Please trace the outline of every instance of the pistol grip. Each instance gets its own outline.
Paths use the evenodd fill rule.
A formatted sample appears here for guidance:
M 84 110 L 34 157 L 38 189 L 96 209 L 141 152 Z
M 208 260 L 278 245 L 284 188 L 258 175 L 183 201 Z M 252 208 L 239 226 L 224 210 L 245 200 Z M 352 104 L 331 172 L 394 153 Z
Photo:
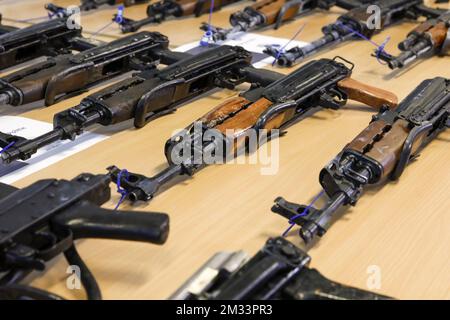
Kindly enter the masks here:
M 394 109 L 398 104 L 398 99 L 396 95 L 388 91 L 378 88 L 367 85 L 351 78 L 347 78 L 338 82 L 338 87 L 346 93 L 349 99 L 361 102 L 378 110 L 385 106 L 389 107 L 390 109 Z
M 53 223 L 56 228 L 68 229 L 72 231 L 73 239 L 82 238 L 100 238 L 135 241 L 148 242 L 156 244 L 163 244 L 167 239 L 169 231 L 169 217 L 165 214 L 159 213 L 115 211 L 101 208 L 93 205 L 87 201 L 83 201 L 57 216 L 53 219 Z

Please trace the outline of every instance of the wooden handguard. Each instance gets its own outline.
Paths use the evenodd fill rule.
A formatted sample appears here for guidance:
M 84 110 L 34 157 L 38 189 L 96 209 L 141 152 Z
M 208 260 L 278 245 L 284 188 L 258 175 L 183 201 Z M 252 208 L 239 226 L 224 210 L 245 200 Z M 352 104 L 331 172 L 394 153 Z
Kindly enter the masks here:
M 398 99 L 396 95 L 388 91 L 378 88 L 367 85 L 351 78 L 347 78 L 338 82 L 338 87 L 344 91 L 348 95 L 348 99 L 358 101 L 374 108 L 378 110 L 383 106 L 387 106 L 391 109 L 395 109 L 398 104 Z
M 209 128 L 215 128 L 218 124 L 222 123 L 232 115 L 238 112 L 251 102 L 242 97 L 235 97 L 230 99 L 220 104 L 212 110 L 200 118 L 198 121 L 203 123 Z
M 252 5 L 251 8 L 263 15 L 265 18 L 265 25 L 271 25 L 275 23 L 279 14 L 281 9 L 290 1 L 288 0 L 262 0 L 264 1 L 259 1 Z M 282 18 L 282 22 L 283 21 L 290 19 L 296 16 L 300 7 L 300 3 L 297 4 L 292 6 L 287 9 Z
M 256 123 L 264 111 L 265 111 L 273 105 L 273 102 L 265 98 L 261 98 L 256 101 L 252 103 L 249 101 L 246 103 L 250 104 L 248 107 L 242 110 L 235 116 L 228 119 L 222 123 L 216 126 L 216 129 L 224 133 L 225 133 L 227 129 L 231 129 L 235 130 L 235 136 L 237 137 L 242 134 L 247 130 L 255 126 Z M 287 121 L 289 117 L 286 113 L 281 113 L 268 121 L 265 127 L 265 129 L 269 130 L 279 128 L 283 123 Z M 294 111 L 294 109 L 290 109 L 290 113 Z
M 431 39 L 434 46 L 434 47 L 438 48 L 442 46 L 446 40 L 449 29 L 444 22 L 441 22 L 429 30 L 428 31 L 427 33 L 429 34 Z
M 381 181 L 389 177 L 393 171 L 400 158 L 401 152 L 411 130 L 406 120 L 399 119 L 392 125 L 387 124 L 384 120 L 378 120 L 373 122 L 365 129 L 351 142 L 346 146 L 344 150 L 353 150 L 375 161 L 381 165 L 383 170 L 383 174 L 380 178 Z M 416 153 L 427 132 L 423 132 L 414 143 L 412 150 L 412 154 Z
M 425 32 L 426 32 L 433 27 L 433 23 L 432 23 L 428 20 L 426 21 L 425 21 L 412 30 L 408 35 L 408 36 L 414 34 L 421 34 Z
M 180 6 L 182 14 L 180 15 L 182 16 L 186 16 L 193 15 L 195 11 L 196 7 L 196 1 L 188 0 L 175 0 L 176 3 Z
M 261 114 L 274 104 L 265 98 L 261 98 L 254 102 L 249 101 L 243 97 L 235 97 L 221 104 L 198 120 L 209 128 L 214 128 L 220 132 L 234 143 L 234 151 L 238 150 L 244 146 L 246 134 L 250 129 L 254 127 Z M 295 111 L 294 109 L 290 109 L 269 120 L 264 128 L 268 130 L 276 129 L 291 118 Z

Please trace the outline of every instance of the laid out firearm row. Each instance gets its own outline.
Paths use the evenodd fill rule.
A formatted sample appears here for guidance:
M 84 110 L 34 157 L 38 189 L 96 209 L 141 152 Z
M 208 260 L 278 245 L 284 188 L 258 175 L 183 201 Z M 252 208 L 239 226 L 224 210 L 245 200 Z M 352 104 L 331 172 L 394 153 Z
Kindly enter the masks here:
M 300 62 L 308 57 L 344 42 L 364 39 L 368 40 L 388 27 L 403 21 L 417 21 L 421 18 L 427 19 L 416 28 L 398 46 L 401 52 L 397 57 L 386 52 L 384 46 L 378 47 L 373 55 L 380 61 L 384 61 L 392 69 L 403 68 L 420 58 L 424 58 L 435 55 L 447 55 L 450 47 L 450 17 L 449 12 L 443 9 L 427 7 L 422 0 L 299 0 L 258 0 L 253 4 L 231 14 L 229 18 L 230 28 L 220 28 L 203 22 L 201 27 L 206 33 L 206 43 L 219 43 L 238 36 L 243 33 L 271 27 L 277 29 L 284 23 L 304 16 L 318 10 L 329 10 L 333 5 L 348 11 L 336 19 L 336 22 L 327 25 L 322 28 L 323 36 L 302 47 L 291 47 L 286 50 L 276 46 L 267 46 L 264 52 L 274 57 L 278 66 L 287 67 Z M 144 26 L 152 24 L 158 24 L 170 18 L 177 18 L 193 15 L 197 17 L 239 1 L 237 0 L 216 1 L 212 2 L 200 0 L 161 0 L 148 5 L 146 13 L 148 17 L 137 21 L 121 16 L 119 20 L 116 13 L 113 20 L 118 22 L 123 33 L 135 32 Z M 47 9 L 54 13 L 67 17 L 71 14 L 63 8 L 48 4 Z M 379 24 L 372 20 L 374 5 L 380 9 L 380 19 Z
M 0 103 L 13 107 L 42 102 L 43 106 L 49 106 L 117 76 L 125 78 L 82 99 L 80 104 L 54 114 L 53 131 L 31 139 L 0 131 L 1 162 L 5 165 L 29 159 L 41 148 L 61 140 L 74 140 L 86 130 L 98 125 L 111 126 L 131 120 L 136 129 L 142 128 L 152 120 L 173 112 L 179 107 L 215 89 L 235 89 L 246 82 L 250 86 L 236 96 L 221 103 L 178 134 L 168 139 L 163 150 L 169 166 L 152 177 L 110 166 L 103 175 L 84 173 L 71 180 L 45 179 L 21 189 L 0 183 L 0 299 L 63 299 L 56 294 L 30 286 L 25 278 L 32 272 L 45 270 L 48 262 L 63 254 L 69 265 L 77 265 L 80 269 L 81 281 L 88 299 L 101 299 L 101 292 L 94 276 L 76 250 L 75 240 L 83 238 L 117 239 L 163 244 L 169 235 L 169 216 L 163 213 L 112 211 L 100 207 L 111 199 L 110 182 L 114 183 L 124 191 L 124 199 L 131 201 L 149 201 L 179 176 L 190 177 L 210 163 L 205 160 L 212 155 L 226 160 L 253 151 L 262 143 L 272 139 L 319 108 L 338 110 L 352 100 L 376 110 L 376 114 L 365 129 L 347 145 L 319 174 L 319 181 L 324 190 L 326 205 L 322 208 L 297 204 L 278 197 L 272 211 L 300 226 L 299 235 L 307 244 L 324 235 L 345 208 L 356 205 L 364 190 L 372 186 L 398 179 L 411 160 L 441 132 L 450 127 L 450 79 L 439 77 L 424 80 L 400 103 L 394 93 L 360 82 L 352 77 L 355 65 L 344 58 L 312 60 L 286 75 L 252 66 L 252 54 L 241 47 L 224 45 L 212 48 L 195 55 L 170 50 L 168 38 L 160 33 L 143 31 L 106 43 L 83 38 L 80 28 L 70 28 L 65 15 L 20 30 L 6 25 L 0 39 L 0 69 L 7 69 L 40 57 L 46 60 L 24 66 L 0 79 Z M 200 300 L 215 299 L 391 299 L 385 296 L 335 283 L 309 267 L 310 258 L 307 253 L 282 237 L 269 238 L 260 251 L 249 260 L 243 252 L 217 254 L 172 295 L 172 299 Z M 374 53 L 393 67 L 400 67 L 429 52 L 442 52 L 446 41 L 436 44 L 448 30 L 448 14 L 424 7 L 421 1 L 380 1 L 385 25 L 422 15 L 430 18 L 408 35 L 401 47 L 403 53 L 397 58 L 381 52 Z M 324 46 L 355 37 L 346 28 L 365 33 L 352 22 L 367 6 L 350 1 L 304 1 L 303 6 L 285 6 L 281 15 L 273 15 L 270 23 L 278 26 L 289 12 L 296 17 L 300 8 L 308 11 L 337 4 L 350 11 L 339 18 L 318 48 L 297 50 L 306 56 Z M 217 40 L 222 40 L 232 33 L 252 30 L 235 24 L 231 30 L 216 29 Z M 247 137 L 256 132 L 257 144 L 252 144 Z M 216 133 L 210 140 L 205 140 L 207 129 Z M 254 6 L 245 12 L 248 18 L 254 13 Z M 99 6 L 102 1 L 85 1 Z
M 242 77 L 254 83 L 250 89 L 218 106 L 200 119 L 203 129 L 216 129 L 223 138 L 202 144 L 201 153 L 231 143 L 233 155 L 247 149 L 243 136 L 226 136 L 227 129 L 240 129 L 236 132 L 263 129 L 284 129 L 312 108 L 321 107 L 335 109 L 342 107 L 348 99 L 354 99 L 377 109 L 379 113 L 364 132 L 353 140 L 334 161 L 321 172 L 320 181 L 330 198 L 330 203 L 322 210 L 311 208 L 306 215 L 294 221 L 302 226 L 301 233 L 303 239 L 308 242 L 316 235 L 323 235 L 333 214 L 340 206 L 355 205 L 364 185 L 377 183 L 388 178 L 398 178 L 410 159 L 442 130 L 449 127 L 450 81 L 440 77 L 425 81 L 397 106 L 396 96 L 388 92 L 362 84 L 351 78 L 352 64 L 340 58 L 313 61 L 286 76 L 253 68 L 248 64 L 251 55 L 242 48 L 222 46 L 193 57 L 186 57 L 159 71 L 152 69 L 153 77 L 140 78 L 139 84 L 151 81 L 142 90 L 119 94 L 118 104 L 103 98 L 102 108 L 110 103 L 108 112 L 94 104 L 93 111 L 82 117 L 77 117 L 69 111 L 62 114 L 75 119 L 95 119 L 89 114 L 123 115 L 121 96 L 133 100 L 136 109 L 140 99 L 149 93 L 149 97 L 167 94 L 166 105 L 158 105 L 163 111 L 172 110 L 173 93 L 182 85 L 189 83 L 190 66 L 195 65 L 195 75 L 202 74 L 201 61 L 207 57 L 217 63 L 223 55 L 227 58 L 227 67 L 236 61 Z M 120 169 L 110 166 L 108 174 L 99 176 L 85 174 L 71 181 L 40 181 L 21 191 L 5 185 L 2 194 L 4 201 L 4 254 L 2 270 L 6 273 L 2 289 L 8 297 L 56 298 L 49 293 L 18 284 L 25 274 L 45 267 L 44 262 L 62 253 L 72 263 L 81 264 L 89 277 L 82 280 L 90 298 L 100 298 L 99 287 L 91 283 L 92 277 L 74 250 L 72 240 L 78 237 L 101 237 L 148 241 L 161 243 L 166 235 L 167 215 L 118 215 L 95 207 L 107 201 L 110 197 L 108 185 L 110 181 L 120 182 L 132 201 L 151 199 L 161 185 L 178 175 L 191 175 L 202 167 L 189 159 L 177 164 L 170 158 L 176 145 L 189 140 L 194 145 L 198 136 L 169 139 L 165 149 L 170 166 L 157 176 L 149 178 L 133 173 L 120 178 Z M 211 285 L 195 296 L 191 293 L 183 298 L 252 298 L 263 299 L 286 298 L 300 299 L 326 297 L 345 298 L 387 298 L 381 296 L 334 284 L 306 266 L 309 259 L 307 255 L 282 238 L 270 240 L 258 255 L 229 274 L 229 278 L 211 279 Z M 80 131 L 87 124 L 74 121 L 61 122 L 67 126 L 57 125 L 54 131 L 30 142 L 36 146 L 44 145 L 45 137 L 56 137 L 60 134 Z M 277 204 L 272 210 L 290 219 L 305 208 L 277 198 Z M 17 139 L 17 146 L 2 152 L 2 158 L 7 161 L 16 154 L 26 159 L 29 141 Z M 29 219 L 29 205 L 40 208 L 33 211 L 33 219 Z M 131 112 L 129 106 L 124 106 L 128 115 L 144 112 L 138 111 Z M 114 220 L 121 217 L 131 219 L 130 223 Z M 182 95 L 179 101 L 185 101 L 191 95 Z M 153 117 L 155 110 L 143 108 Z M 119 82 L 110 93 L 124 85 Z M 136 79 L 127 81 L 131 88 Z M 191 124 L 186 131 L 193 134 Z M 266 270 L 274 270 L 269 278 Z M 84 182 L 88 183 L 88 190 L 84 190 Z M 177 78 L 180 74 L 184 76 L 180 82 Z M 48 190 L 49 197 L 41 197 Z M 98 182 L 103 191 L 99 193 Z M 213 282 L 221 280 L 220 286 Z M 147 217 L 147 222 L 138 217 Z M 20 215 L 25 218 L 16 221 Z M 158 227 L 158 220 L 164 227 Z

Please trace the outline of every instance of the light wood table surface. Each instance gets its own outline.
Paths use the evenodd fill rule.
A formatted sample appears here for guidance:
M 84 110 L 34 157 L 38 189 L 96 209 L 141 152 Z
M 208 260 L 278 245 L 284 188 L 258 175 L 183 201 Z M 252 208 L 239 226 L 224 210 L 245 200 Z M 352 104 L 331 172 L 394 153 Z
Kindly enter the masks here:
M 171 231 L 167 243 L 162 246 L 121 241 L 83 240 L 78 245 L 80 253 L 96 277 L 106 299 L 164 299 L 177 289 L 193 272 L 215 253 L 222 250 L 234 251 L 243 249 L 252 254 L 262 247 L 267 238 L 279 235 L 287 226 L 287 221 L 269 211 L 274 199 L 280 195 L 291 201 L 308 203 L 319 190 L 318 173 L 345 145 L 369 123 L 373 112 L 352 101 L 340 111 L 322 110 L 288 129 L 288 133 L 277 141 L 280 149 L 279 170 L 276 175 L 264 176 L 260 174 L 261 165 L 217 165 L 209 167 L 161 193 L 150 204 L 122 205 L 122 209 L 163 212 L 171 215 Z M 370 265 L 381 269 L 381 288 L 374 291 L 402 299 L 450 299 L 450 154 L 449 150 L 450 134 L 448 130 L 442 134 L 423 151 L 420 157 L 407 168 L 399 181 L 368 190 L 355 207 L 348 210 L 309 252 L 312 257 L 312 266 L 317 268 L 326 276 L 341 283 L 367 289 Z M 135 130 L 130 123 L 119 128 L 99 128 L 94 131 L 112 135 L 108 139 L 25 178 L 13 185 L 23 187 L 43 178 L 72 178 L 83 172 L 104 173 L 106 167 L 113 164 L 131 171 L 151 175 L 166 167 L 163 151 L 164 143 L 176 129 L 181 129 L 236 92 L 223 90 L 183 106 L 175 113 L 156 120 L 140 130 Z M 428 59 L 405 71 L 393 74 L 369 55 L 375 47 L 367 42 L 354 42 L 343 45 L 317 56 L 330 58 L 339 55 L 356 63 L 354 78 L 372 85 L 391 90 L 403 98 L 424 79 L 439 76 L 450 77 L 450 57 Z M 331 12 L 318 12 L 303 19 L 288 23 L 278 30 L 264 30 L 261 34 L 290 38 L 303 22 L 308 24 L 298 40 L 310 41 L 320 36 L 320 27 L 334 21 L 340 11 L 334 7 Z M 203 32 L 198 29 L 199 23 L 208 19 L 204 17 L 169 21 L 142 30 L 157 30 L 168 36 L 173 47 L 200 39 Z M 66 262 L 61 256 L 45 273 L 32 277 L 31 284 L 71 298 L 84 298 L 83 290 L 66 290 Z M 44 0 L 8 1 L 0 1 L 0 11 L 5 18 L 21 19 L 45 15 Z M 46 108 L 30 110 L 26 108 L 10 111 L 25 117 L 51 122 L 53 114 L 77 104 L 85 94 Z M 403 23 L 390 28 L 372 39 L 378 43 L 391 36 L 387 51 L 397 53 L 396 45 L 414 27 L 414 23 Z M 116 9 L 103 8 L 82 16 L 83 29 L 92 33 L 108 22 Z M 229 14 L 251 2 L 242 2 L 214 14 L 213 23 L 226 27 Z M 144 18 L 146 4 L 126 9 L 125 17 Z M 121 36 L 115 25 L 98 36 L 105 39 Z M 105 208 L 113 208 L 120 197 L 116 192 Z M 302 247 L 296 231 L 287 238 Z M 60 5 L 74 4 L 78 1 L 55 1 Z

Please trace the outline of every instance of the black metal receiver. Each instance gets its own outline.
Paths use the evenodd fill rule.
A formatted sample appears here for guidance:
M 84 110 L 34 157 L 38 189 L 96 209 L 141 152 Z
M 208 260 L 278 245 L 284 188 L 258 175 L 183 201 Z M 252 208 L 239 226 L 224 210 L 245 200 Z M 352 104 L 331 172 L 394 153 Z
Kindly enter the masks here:
M 81 37 L 81 26 L 69 24 L 67 18 L 58 18 L 39 23 L 28 27 L 9 32 L 0 36 L 0 70 L 43 56 L 54 56 L 70 52 L 71 49 L 81 51 L 94 47 L 96 44 Z
M 289 66 L 327 47 L 350 40 L 359 39 L 358 34 L 366 38 L 370 38 L 375 34 L 387 27 L 395 23 L 408 19 L 416 19 L 421 16 L 434 17 L 442 13 L 442 10 L 435 10 L 428 8 L 423 5 L 423 0 L 379 0 L 353 9 L 339 17 L 336 22 L 323 27 L 322 32 L 324 36 L 303 47 L 295 47 L 290 49 L 285 52 L 279 52 L 278 48 L 270 47 L 266 48 L 265 53 L 277 58 L 277 64 L 280 66 Z M 373 17 L 374 12 L 369 9 L 377 5 L 380 10 L 381 25 L 377 26 Z
M 343 58 L 335 58 L 334 60 L 324 59 L 313 61 L 286 76 L 282 77 L 268 85 L 252 88 L 238 97 L 229 100 L 220 105 L 191 125 L 182 133 L 173 137 L 166 142 L 165 153 L 169 166 L 154 177 L 147 177 L 129 172 L 127 176 L 122 175 L 120 181 L 121 187 L 126 190 L 131 201 L 143 200 L 148 201 L 153 197 L 160 187 L 180 175 L 192 175 L 207 164 L 204 160 L 210 153 L 223 163 L 222 157 L 228 158 L 248 149 L 242 138 L 252 131 L 257 133 L 262 130 L 284 129 L 307 112 L 318 107 L 337 109 L 345 105 L 348 99 L 364 101 L 376 108 L 382 108 L 396 105 L 396 97 L 386 91 L 364 85 L 350 78 L 353 66 L 349 67 L 337 60 Z M 112 175 L 113 181 L 117 181 L 121 170 L 113 165 L 108 169 Z M 212 139 L 205 139 L 207 131 L 215 130 L 218 134 Z M 185 150 L 190 150 L 189 156 L 185 156 Z M 236 133 L 230 136 L 227 132 L 232 131 Z M 349 81 L 353 83 L 349 86 L 345 84 Z
M 224 6 L 225 6 L 241 0 L 217 0 L 211 3 L 210 1 L 204 0 L 161 0 L 151 4 L 147 8 L 147 16 L 149 17 L 136 21 L 128 18 L 122 17 L 119 24 L 123 33 L 135 32 L 145 25 L 154 24 L 158 24 L 171 17 L 180 17 L 193 15 L 197 17 L 209 12 L 211 4 L 213 5 L 212 11 L 220 10 Z M 113 16 L 113 21 L 117 21 L 117 14 Z
M 366 3 L 370 0 L 362 0 L 360 1 L 352 0 L 267 0 L 262 0 L 230 15 L 230 20 L 231 28 L 223 28 L 212 26 L 204 22 L 201 27 L 202 30 L 211 32 L 213 41 L 223 41 L 228 39 L 239 33 L 260 29 L 269 26 L 273 26 L 275 30 L 280 27 L 282 23 L 295 18 L 300 15 L 308 13 L 316 9 L 323 9 L 328 10 L 334 5 L 349 10 L 359 6 L 363 3 Z
M 141 33 L 116 40 L 104 45 L 87 50 L 74 55 L 70 53 L 49 58 L 45 61 L 23 68 L 0 79 L 0 103 L 17 106 L 38 101 L 44 99 L 45 105 L 49 106 L 62 99 L 79 94 L 93 85 L 129 71 L 139 69 L 149 69 L 155 66 L 162 57 L 162 63 L 167 63 L 164 54 L 168 52 L 168 38 L 156 32 L 141 32 Z
M 149 2 L 151 0 L 81 0 L 81 4 L 80 8 L 82 11 L 86 11 L 96 9 L 101 6 L 104 5 L 108 5 L 112 6 L 120 4 L 122 4 L 122 2 L 125 7 L 129 7 L 129 6 L 141 4 Z
M 11 143 L 16 142 L 13 146 L 3 151 L 1 155 L 4 163 L 9 163 L 14 160 L 19 159 L 26 160 L 40 148 L 59 140 L 74 139 L 85 129 L 95 124 L 107 126 L 134 119 L 135 128 L 141 128 L 155 118 L 174 111 L 181 104 L 217 87 L 232 89 L 237 85 L 245 81 L 252 82 L 262 81 L 259 74 L 250 64 L 251 54 L 240 47 L 223 46 L 205 52 L 195 56 L 189 56 L 184 53 L 168 52 L 166 59 L 188 57 L 173 64 L 163 70 L 150 70 L 144 71 L 130 78 L 108 87 L 83 99 L 79 105 L 56 114 L 54 118 L 54 130 L 48 133 L 31 140 L 27 140 L 16 136 L 0 133 L 0 147 L 4 148 Z
M 322 209 L 291 203 L 281 198 L 276 199 L 272 211 L 281 215 L 301 226 L 300 234 L 305 242 L 309 242 L 317 235 L 322 236 L 328 228 L 335 213 L 343 206 L 356 204 L 366 186 L 385 182 L 389 179 L 398 179 L 411 159 L 415 158 L 420 150 L 436 137 L 438 133 L 450 127 L 450 80 L 439 77 L 422 82 L 408 97 L 401 102 L 395 111 L 384 110 L 374 117 L 370 125 L 348 144 L 336 158 L 320 172 L 319 180 L 329 199 L 328 203 Z
M 325 278 L 319 271 L 308 267 L 311 259 L 307 254 L 282 237 L 269 239 L 261 250 L 246 263 L 242 254 L 231 255 L 222 261 L 212 259 L 206 264 L 174 294 L 170 298 L 174 300 L 384 300 L 392 298 L 337 283 Z
M 45 263 L 63 254 L 70 265 L 77 265 L 80 269 L 80 278 L 89 299 L 101 299 L 101 294 L 97 282 L 76 251 L 74 240 L 84 238 L 101 238 L 147 242 L 161 245 L 166 241 L 169 230 L 169 219 L 166 214 L 156 213 L 155 214 L 107 210 L 99 207 L 110 199 L 110 179 L 108 175 L 82 174 L 72 180 L 59 180 L 53 179 L 41 180 L 23 189 L 18 189 L 0 183 L 0 272 L 4 273 L 0 280 L 0 298 L 44 298 L 53 299 L 55 295 L 27 286 L 20 285 L 20 281 L 32 271 L 45 269 Z
M 437 18 L 428 20 L 424 22 L 408 34 L 407 38 L 404 41 L 400 42 L 398 46 L 401 51 L 401 54 L 397 56 L 390 55 L 384 51 L 376 50 L 373 56 L 374 56 L 386 62 L 391 69 L 402 68 L 423 57 L 438 55 L 444 55 L 450 48 L 450 11 L 447 11 Z
M 122 4 L 127 7 L 134 5 L 141 4 L 149 2 L 149 0 L 81 0 L 79 7 L 80 11 L 85 11 L 94 10 L 104 5 L 114 6 L 115 5 Z M 49 3 L 45 5 L 46 10 L 53 13 L 53 14 L 58 15 L 70 16 L 65 8 L 56 5 L 52 3 Z

